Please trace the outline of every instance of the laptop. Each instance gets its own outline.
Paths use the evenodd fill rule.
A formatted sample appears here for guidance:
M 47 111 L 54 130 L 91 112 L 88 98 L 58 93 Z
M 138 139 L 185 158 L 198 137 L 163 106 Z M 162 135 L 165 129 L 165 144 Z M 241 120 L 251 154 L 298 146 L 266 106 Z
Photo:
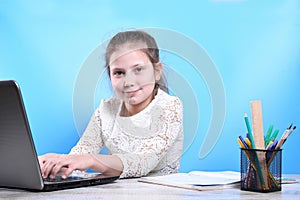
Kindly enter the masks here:
M 24 105 L 19 86 L 15 81 L 10 80 L 8 81 L 0 81 L 0 187 L 17 188 L 36 191 L 49 191 L 87 186 L 111 183 L 120 178 L 116 176 L 107 176 L 100 173 L 95 173 L 79 172 L 65 179 L 60 178 L 44 180 L 42 177 L 37 155 L 35 148 Z

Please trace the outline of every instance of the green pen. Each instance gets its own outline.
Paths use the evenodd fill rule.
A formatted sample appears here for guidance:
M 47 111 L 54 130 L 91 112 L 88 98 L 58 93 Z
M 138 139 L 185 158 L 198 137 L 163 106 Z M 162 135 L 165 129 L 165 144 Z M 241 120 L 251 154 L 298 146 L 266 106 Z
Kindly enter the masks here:
M 252 129 L 251 129 L 248 117 L 246 113 L 244 114 L 244 118 L 246 125 L 249 137 L 252 147 L 252 149 L 256 149 L 255 143 L 254 140 L 252 133 Z
M 280 130 L 276 129 L 273 134 L 271 138 L 270 137 L 270 141 L 271 141 L 275 140 L 279 132 L 279 131 Z
M 269 144 L 271 140 L 270 141 L 271 138 L 270 137 L 273 129 L 273 125 L 271 124 L 268 129 L 267 133 L 265 137 L 265 147 Z

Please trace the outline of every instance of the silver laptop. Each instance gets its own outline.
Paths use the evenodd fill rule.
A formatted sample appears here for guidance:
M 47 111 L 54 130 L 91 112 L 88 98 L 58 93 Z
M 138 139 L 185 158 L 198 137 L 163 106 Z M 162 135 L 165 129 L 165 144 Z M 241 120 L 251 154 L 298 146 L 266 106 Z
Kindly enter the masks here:
M 39 191 L 48 191 L 94 185 L 110 183 L 119 178 L 115 176 L 108 176 L 98 173 L 94 173 L 88 174 L 84 173 L 80 173 L 71 176 L 66 179 L 62 179 L 58 177 L 53 180 L 51 179 L 44 180 L 42 177 L 38 160 L 28 121 L 19 86 L 16 82 L 11 80 L 9 81 L 0 81 L 0 187 L 18 188 Z

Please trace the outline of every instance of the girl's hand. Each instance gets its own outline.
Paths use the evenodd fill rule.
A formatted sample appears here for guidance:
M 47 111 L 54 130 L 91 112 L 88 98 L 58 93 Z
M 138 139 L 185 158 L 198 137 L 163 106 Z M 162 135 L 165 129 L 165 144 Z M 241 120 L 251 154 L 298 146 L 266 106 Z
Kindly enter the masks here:
M 59 174 L 63 177 L 61 178 L 66 178 L 75 170 L 85 171 L 93 165 L 94 159 L 93 155 L 89 154 L 72 155 L 56 154 L 45 154 L 47 155 L 39 156 L 39 161 L 42 173 L 43 178 L 47 178 L 49 176 L 50 178 L 54 178 Z

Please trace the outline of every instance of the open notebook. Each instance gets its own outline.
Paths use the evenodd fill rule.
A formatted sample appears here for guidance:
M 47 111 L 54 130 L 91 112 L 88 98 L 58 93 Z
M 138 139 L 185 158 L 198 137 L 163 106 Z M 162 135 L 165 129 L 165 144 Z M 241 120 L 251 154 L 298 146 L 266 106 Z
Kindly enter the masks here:
M 240 183 L 240 173 L 232 171 L 220 171 L 216 172 L 202 171 L 192 171 L 188 173 L 178 173 L 161 176 L 145 177 L 140 178 L 139 181 L 142 182 L 162 185 L 183 188 L 187 189 L 200 190 L 207 190 L 224 189 L 224 188 L 236 186 L 236 183 Z

